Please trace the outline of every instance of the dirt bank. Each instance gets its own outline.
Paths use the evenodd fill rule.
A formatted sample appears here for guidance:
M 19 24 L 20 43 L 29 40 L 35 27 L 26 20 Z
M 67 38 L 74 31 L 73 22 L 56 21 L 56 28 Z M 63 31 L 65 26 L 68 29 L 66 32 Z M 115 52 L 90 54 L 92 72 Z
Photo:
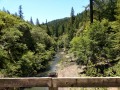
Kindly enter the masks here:
M 64 54 L 64 52 L 60 53 L 65 55 L 64 56 L 60 63 L 58 64 L 57 65 L 57 69 L 58 77 L 76 77 L 85 76 L 83 75 L 78 74 L 84 70 L 81 68 L 78 67 L 80 66 L 76 65 L 75 59 L 74 61 L 72 57 L 71 59 L 71 56 L 67 54 Z M 81 88 L 59 88 L 59 90 L 81 90 Z
M 84 66 L 80 66 L 76 65 L 76 64 L 75 60 L 71 58 L 72 57 L 67 54 L 64 54 L 64 52 L 60 53 L 65 55 L 64 56 L 62 61 L 61 59 L 61 61 L 58 65 L 57 63 L 57 69 L 58 77 L 84 77 L 85 75 L 84 74 L 80 74 L 82 71 L 83 73 L 83 70 Z M 109 89 L 104 88 L 100 89 L 102 88 L 84 88 L 86 89 L 82 88 L 59 88 L 59 90 L 120 90 L 120 89 L 116 88 L 107 88 Z

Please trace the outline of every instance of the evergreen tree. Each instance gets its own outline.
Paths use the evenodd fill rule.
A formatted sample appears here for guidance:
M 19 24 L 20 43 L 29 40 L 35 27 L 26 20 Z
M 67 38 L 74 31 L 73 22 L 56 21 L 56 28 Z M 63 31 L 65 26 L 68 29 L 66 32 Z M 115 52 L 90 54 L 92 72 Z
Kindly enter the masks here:
M 105 18 L 111 21 L 115 21 L 115 16 L 113 16 L 117 13 L 115 12 L 116 6 L 116 1 L 118 0 L 103 0 L 105 1 L 101 0 L 94 0 L 93 4 L 94 8 L 94 19 L 98 19 L 100 21 L 104 18 Z
M 63 24 L 61 27 L 61 33 L 62 35 L 65 31 L 65 28 Z
M 55 33 L 55 37 L 56 37 L 60 36 L 58 34 L 58 26 L 56 24 L 54 28 Z
M 117 0 L 117 7 L 116 11 L 117 15 L 115 15 L 118 21 L 120 22 L 120 0 Z
M 75 19 L 74 10 L 72 6 L 71 11 L 71 24 L 73 24 Z
M 22 5 L 20 5 L 19 8 L 19 16 L 22 20 L 23 18 L 23 14 L 22 9 Z
M 34 24 L 31 16 L 30 21 L 31 22 L 29 23 Z
M 76 17 L 74 22 L 74 26 L 77 30 L 79 27 L 79 19 L 80 18 Z
M 74 35 L 74 23 L 75 19 L 74 10 L 72 6 L 71 11 L 71 15 L 70 22 L 68 30 L 68 35 L 69 41 L 71 41 Z
M 7 13 L 10 14 L 10 12 L 11 11 L 7 10 Z
M 47 19 L 46 20 L 46 26 L 47 34 L 50 35 L 51 35 L 51 34 L 50 30 L 48 26 Z
M 39 26 L 40 25 L 39 20 L 37 17 L 36 21 L 36 25 Z
M 117 0 L 109 0 L 108 7 L 108 11 L 107 15 L 109 20 L 111 21 L 115 21 L 115 16 L 113 16 L 117 13 L 115 12 Z

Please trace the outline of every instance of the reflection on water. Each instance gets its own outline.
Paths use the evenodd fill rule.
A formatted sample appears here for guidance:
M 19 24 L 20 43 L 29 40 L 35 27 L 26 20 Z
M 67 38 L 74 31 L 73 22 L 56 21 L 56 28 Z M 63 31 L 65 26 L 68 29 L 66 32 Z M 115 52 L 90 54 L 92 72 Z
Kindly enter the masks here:
M 39 74 L 35 76 L 39 77 L 44 76 L 44 77 L 48 75 L 49 72 L 53 72 L 57 70 L 57 64 L 61 59 L 62 57 L 59 52 L 55 55 L 55 56 L 53 60 L 52 62 L 51 60 L 50 70 L 43 73 L 39 73 Z M 26 88 L 23 90 L 48 90 L 48 87 L 33 87 L 31 88 Z

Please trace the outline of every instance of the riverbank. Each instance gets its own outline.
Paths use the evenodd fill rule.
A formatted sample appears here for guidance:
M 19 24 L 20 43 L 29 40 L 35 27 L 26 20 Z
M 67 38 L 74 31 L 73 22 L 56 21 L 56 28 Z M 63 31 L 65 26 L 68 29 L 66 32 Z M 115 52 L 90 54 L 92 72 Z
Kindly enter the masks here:
M 59 53 L 63 56 L 62 59 L 63 60 L 59 60 L 61 61 L 57 64 L 57 71 L 58 77 L 86 77 L 86 75 L 85 74 L 81 74 L 84 70 L 85 66 L 80 66 L 76 64 L 75 59 L 76 58 L 71 58 L 72 56 L 72 54 L 67 54 L 64 52 Z M 116 88 L 61 88 L 58 90 L 120 90 L 120 89 Z
M 82 77 L 85 75 L 80 75 L 80 72 L 83 72 L 83 69 L 78 66 L 75 61 L 75 59 L 73 59 L 71 54 L 67 54 L 64 52 L 59 53 L 63 56 L 62 59 L 63 60 L 59 60 L 61 61 L 57 64 L 57 71 L 58 77 L 78 77 L 82 76 Z M 74 88 L 59 88 L 59 90 L 81 90 L 81 88 L 76 88 L 78 89 Z
M 79 73 L 83 72 L 84 66 L 80 66 L 76 64 L 76 60 L 73 56 L 73 54 L 67 54 L 64 52 L 59 53 L 63 56 L 62 59 L 63 60 L 59 60 L 61 61 L 57 64 L 57 69 L 58 77 L 84 77 L 85 75 L 86 74 L 81 74 Z

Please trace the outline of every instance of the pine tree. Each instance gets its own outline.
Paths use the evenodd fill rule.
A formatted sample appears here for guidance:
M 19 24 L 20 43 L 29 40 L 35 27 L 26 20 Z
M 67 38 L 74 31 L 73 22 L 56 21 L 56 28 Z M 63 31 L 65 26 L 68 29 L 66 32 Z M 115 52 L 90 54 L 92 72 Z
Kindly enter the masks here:
M 65 32 L 65 28 L 63 24 L 62 27 L 61 31 L 62 30 L 61 34 L 63 34 Z
M 54 36 L 56 37 L 60 36 L 58 34 L 58 28 L 57 24 L 55 24 L 54 29 Z
M 22 9 L 22 5 L 20 5 L 19 8 L 19 16 L 22 20 L 23 18 L 23 14 Z
M 31 16 L 30 21 L 31 22 L 29 23 L 34 24 Z
M 74 35 L 74 25 L 75 19 L 74 10 L 72 6 L 71 11 L 70 15 L 71 13 L 71 15 L 69 27 L 68 31 L 68 35 L 69 41 L 71 41 Z
M 36 21 L 36 25 L 39 26 L 40 25 L 39 20 L 37 17 Z
M 10 14 L 10 12 L 11 11 L 7 10 L 7 13 Z
M 73 24 L 75 19 L 74 10 L 72 6 L 71 11 L 71 24 Z
M 48 26 L 47 19 L 46 20 L 46 24 L 47 34 L 50 35 L 51 35 L 51 34 L 50 30 Z
M 111 21 L 115 21 L 115 16 L 113 16 L 117 13 L 115 12 L 117 0 L 110 0 L 108 4 L 108 8 L 109 12 L 108 14 L 110 22 Z

